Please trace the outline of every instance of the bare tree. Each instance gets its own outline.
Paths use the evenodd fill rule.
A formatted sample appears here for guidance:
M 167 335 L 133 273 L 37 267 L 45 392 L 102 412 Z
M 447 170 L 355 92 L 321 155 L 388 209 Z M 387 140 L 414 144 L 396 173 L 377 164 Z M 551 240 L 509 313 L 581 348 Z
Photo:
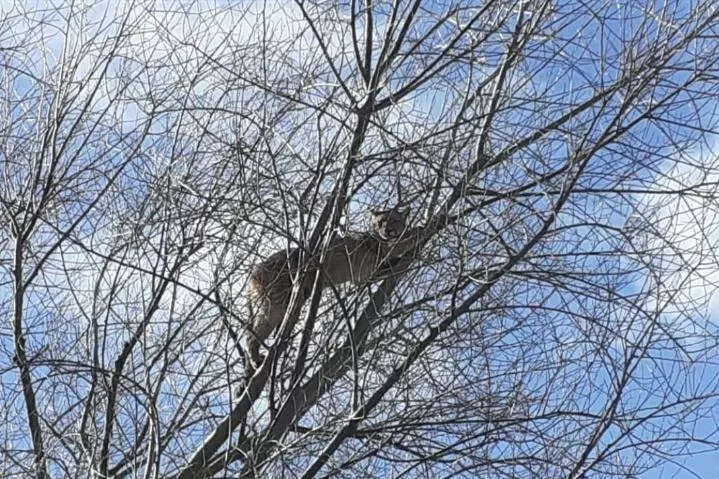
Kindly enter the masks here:
M 210 477 L 640 477 L 660 468 L 703 472 L 697 455 L 717 448 L 717 333 L 711 296 L 717 276 L 715 220 L 719 159 L 713 149 L 719 76 L 719 7 L 712 1 L 563 2 L 556 0 L 421 1 L 165 2 L 130 2 L 0 5 L 0 272 L 0 395 L 1 477 L 158 477 L 178 479 Z M 384 269 L 382 278 L 371 285 L 316 289 L 307 304 L 295 300 L 269 345 L 266 361 L 245 384 L 242 340 L 247 324 L 244 285 L 251 265 L 278 249 L 300 247 L 304 260 L 324 254 L 333 237 L 366 229 L 366 210 L 399 204 L 411 207 L 418 248 Z

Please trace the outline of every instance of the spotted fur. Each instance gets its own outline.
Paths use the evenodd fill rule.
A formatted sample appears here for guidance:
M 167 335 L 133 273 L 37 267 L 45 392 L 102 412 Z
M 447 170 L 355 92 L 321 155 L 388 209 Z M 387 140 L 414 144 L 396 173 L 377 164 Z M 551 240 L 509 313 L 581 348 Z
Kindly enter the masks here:
M 322 283 L 324 287 L 335 286 L 349 282 L 363 284 L 375 280 L 378 268 L 385 260 L 402 255 L 412 247 L 414 243 L 406 233 L 409 210 L 402 210 L 371 211 L 371 230 L 363 234 L 335 238 L 327 249 L 324 274 Z M 299 261 L 299 249 L 293 248 L 276 252 L 255 266 L 251 272 L 248 283 L 250 326 L 246 339 L 247 356 L 246 365 L 247 376 L 251 376 L 264 359 L 260 352 L 260 346 L 281 323 L 289 304 Z M 313 274 L 305 274 L 299 289 L 299 302 L 304 303 L 311 293 Z M 309 265 L 310 273 L 315 267 L 316 260 L 310 258 Z

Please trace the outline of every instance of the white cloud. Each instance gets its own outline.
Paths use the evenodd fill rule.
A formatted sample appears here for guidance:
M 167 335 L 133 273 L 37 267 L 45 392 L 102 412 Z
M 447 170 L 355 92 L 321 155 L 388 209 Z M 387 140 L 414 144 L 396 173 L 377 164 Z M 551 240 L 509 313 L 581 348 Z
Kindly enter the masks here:
M 657 194 L 645 194 L 637 196 L 638 207 L 649 214 L 639 223 L 646 234 L 646 228 L 652 228 L 644 245 L 648 252 L 643 259 L 651 264 L 659 279 L 647 277 L 644 284 L 636 284 L 638 290 L 652 288 L 656 294 L 656 307 L 662 308 L 662 323 L 671 324 L 672 330 L 691 335 L 698 334 L 703 327 L 696 312 L 708 310 L 710 320 L 719 320 L 719 294 L 715 294 L 719 283 L 719 181 L 719 158 L 714 147 L 708 154 L 690 153 L 680 161 L 672 161 L 652 183 Z M 663 307 L 664 302 L 671 305 L 667 308 Z

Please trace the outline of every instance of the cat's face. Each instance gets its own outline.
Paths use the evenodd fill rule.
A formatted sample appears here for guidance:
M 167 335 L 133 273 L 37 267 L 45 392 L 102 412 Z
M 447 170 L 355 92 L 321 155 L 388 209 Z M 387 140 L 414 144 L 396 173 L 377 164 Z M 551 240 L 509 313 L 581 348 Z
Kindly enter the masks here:
M 393 240 L 399 238 L 406 228 L 409 214 L 409 209 L 400 210 L 394 209 L 381 211 L 371 211 L 371 215 L 372 233 L 386 241 Z

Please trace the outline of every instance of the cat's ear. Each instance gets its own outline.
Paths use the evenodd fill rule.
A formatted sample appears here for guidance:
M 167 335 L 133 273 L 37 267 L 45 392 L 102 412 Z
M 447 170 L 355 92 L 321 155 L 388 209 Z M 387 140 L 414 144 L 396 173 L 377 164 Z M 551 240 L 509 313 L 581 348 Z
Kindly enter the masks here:
M 378 210 L 369 210 L 371 229 L 376 231 L 379 227 L 380 224 L 383 217 L 383 212 Z
M 400 209 L 397 210 L 398 214 L 406 218 L 409 217 L 410 212 L 410 208 L 408 207 L 405 208 L 400 210 Z

